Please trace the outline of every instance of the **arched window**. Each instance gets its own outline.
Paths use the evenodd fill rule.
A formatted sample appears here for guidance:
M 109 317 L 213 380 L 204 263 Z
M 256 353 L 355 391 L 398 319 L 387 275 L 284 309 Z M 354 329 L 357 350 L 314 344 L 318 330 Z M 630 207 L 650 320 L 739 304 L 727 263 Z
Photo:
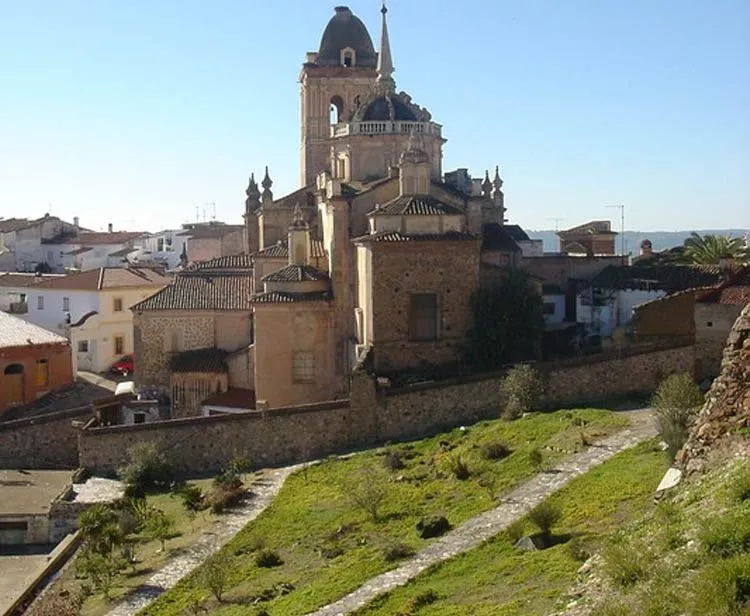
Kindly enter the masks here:
M 356 66 L 356 51 L 348 46 L 340 51 L 340 62 L 342 66 L 348 67 L 352 67 Z
M 4 370 L 4 375 L 24 374 L 24 370 L 23 365 L 19 364 L 9 364 Z
M 344 108 L 344 104 L 343 100 L 340 96 L 336 95 L 331 98 L 330 105 L 330 124 L 336 124 L 343 120 L 342 119 Z

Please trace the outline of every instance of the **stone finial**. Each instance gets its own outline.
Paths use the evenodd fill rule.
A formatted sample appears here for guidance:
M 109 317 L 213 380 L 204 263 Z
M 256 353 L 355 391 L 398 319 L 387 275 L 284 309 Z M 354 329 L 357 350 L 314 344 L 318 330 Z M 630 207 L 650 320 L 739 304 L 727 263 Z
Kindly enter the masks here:
M 487 197 L 491 196 L 492 187 L 492 183 L 489 177 L 489 172 L 490 171 L 486 170 L 484 179 L 481 185 L 482 191 L 483 196 Z
M 254 177 L 254 173 L 251 173 L 249 181 L 248 186 L 245 192 L 247 196 L 246 202 L 246 209 L 251 211 L 257 209 L 258 204 L 259 206 L 260 193 L 259 189 Z
M 272 201 L 273 195 L 271 189 L 273 182 L 270 177 L 268 167 L 267 165 L 265 168 L 265 175 L 263 179 L 261 184 L 263 188 L 262 197 L 264 202 Z
M 503 185 L 503 181 L 500 176 L 499 167 L 500 166 L 496 166 L 495 171 L 495 175 L 493 181 L 493 186 L 495 190 L 499 190 L 501 189 Z
M 289 226 L 289 230 L 309 230 L 309 225 L 303 216 L 301 208 L 299 204 L 300 203 L 296 203 L 294 209 L 293 215 L 293 219 Z

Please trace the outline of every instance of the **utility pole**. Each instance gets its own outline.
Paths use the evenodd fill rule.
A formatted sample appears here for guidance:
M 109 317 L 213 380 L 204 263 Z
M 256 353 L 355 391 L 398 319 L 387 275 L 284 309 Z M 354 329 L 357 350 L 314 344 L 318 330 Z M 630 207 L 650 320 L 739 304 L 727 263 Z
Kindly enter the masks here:
M 614 208 L 619 209 L 620 213 L 620 224 L 621 246 L 621 256 L 626 256 L 626 248 L 627 246 L 625 236 L 625 207 L 622 203 L 618 205 L 609 205 L 604 207 L 610 208 Z

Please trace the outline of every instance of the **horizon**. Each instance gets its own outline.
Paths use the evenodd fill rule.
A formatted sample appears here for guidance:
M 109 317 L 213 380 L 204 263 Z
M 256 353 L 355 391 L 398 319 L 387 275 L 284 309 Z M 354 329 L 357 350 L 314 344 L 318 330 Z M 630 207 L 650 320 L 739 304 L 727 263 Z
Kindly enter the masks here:
M 398 90 L 405 90 L 443 126 L 447 139 L 443 171 L 467 166 L 475 178 L 498 163 L 503 173 L 509 222 L 528 229 L 569 228 L 590 220 L 609 219 L 619 227 L 619 214 L 608 207 L 625 204 L 625 226 L 675 231 L 674 222 L 692 229 L 750 227 L 750 153 L 746 145 L 750 140 L 750 3 L 726 0 L 711 6 L 667 0 L 655 6 L 645 0 L 607 8 L 589 0 L 563 6 L 544 1 L 521 3 L 469 0 L 460 6 L 439 0 L 426 12 L 412 5 L 390 2 L 388 17 Z M 248 176 L 269 164 L 276 198 L 299 187 L 299 71 L 306 52 L 316 50 L 335 3 L 290 0 L 284 11 L 268 5 L 248 6 L 229 0 L 207 6 L 198 1 L 88 5 L 39 0 L 4 6 L 0 43 L 9 95 L 0 102 L 5 121 L 0 131 L 0 216 L 40 217 L 47 212 L 95 229 L 179 228 L 181 224 L 214 216 L 229 223 L 241 222 Z M 380 2 L 350 3 L 379 49 Z M 450 31 L 447 45 L 426 47 L 412 32 L 416 21 L 425 32 Z

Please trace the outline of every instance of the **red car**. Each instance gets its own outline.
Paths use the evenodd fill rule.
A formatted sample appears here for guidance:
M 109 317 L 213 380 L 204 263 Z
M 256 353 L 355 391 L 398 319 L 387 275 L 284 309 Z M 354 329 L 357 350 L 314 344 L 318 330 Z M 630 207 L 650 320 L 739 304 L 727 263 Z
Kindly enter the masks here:
M 111 366 L 110 371 L 111 372 L 119 374 L 123 376 L 127 376 L 134 372 L 134 356 L 131 354 L 122 357 Z

